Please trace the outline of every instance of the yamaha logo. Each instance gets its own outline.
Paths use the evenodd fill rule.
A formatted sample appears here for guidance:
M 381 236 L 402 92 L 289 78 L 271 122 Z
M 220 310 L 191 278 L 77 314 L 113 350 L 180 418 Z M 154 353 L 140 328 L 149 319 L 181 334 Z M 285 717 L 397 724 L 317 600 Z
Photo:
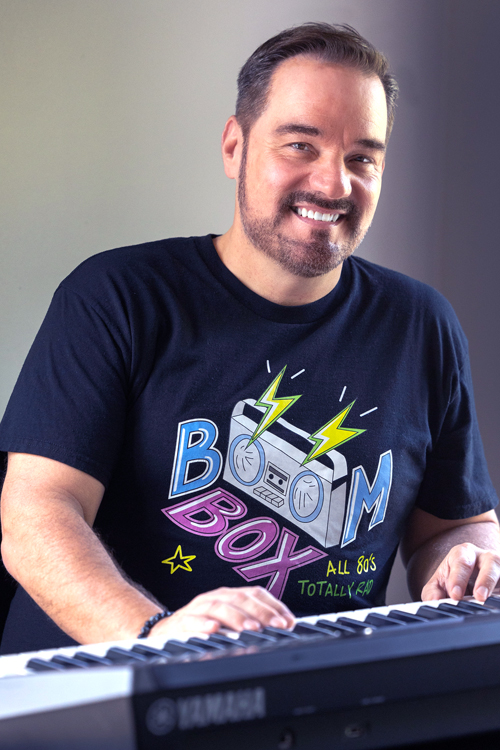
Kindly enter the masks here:
M 150 705 L 146 715 L 146 726 L 150 733 L 159 736 L 166 735 L 176 727 L 180 730 L 184 730 L 251 720 L 265 717 L 266 713 L 264 687 L 251 688 L 191 696 L 174 700 L 167 698 L 159 698 Z
M 155 735 L 160 736 L 168 734 L 176 725 L 176 714 L 177 714 L 175 702 L 167 698 L 161 698 L 152 703 L 149 708 L 146 715 L 146 725 L 149 732 Z

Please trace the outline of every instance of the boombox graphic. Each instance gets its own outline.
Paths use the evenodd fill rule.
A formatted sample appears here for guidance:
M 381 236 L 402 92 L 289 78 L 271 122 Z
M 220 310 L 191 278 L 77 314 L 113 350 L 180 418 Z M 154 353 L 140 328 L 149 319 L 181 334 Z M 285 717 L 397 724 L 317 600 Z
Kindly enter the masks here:
M 232 413 L 228 454 L 225 464 L 224 479 L 306 532 L 326 548 L 340 543 L 346 503 L 346 482 L 339 484 L 339 480 L 347 476 L 347 465 L 344 456 L 334 449 L 303 465 L 314 443 L 309 438 L 309 434 L 280 418 L 249 445 L 251 439 L 266 409 L 257 405 L 254 399 L 246 399 L 237 403 Z

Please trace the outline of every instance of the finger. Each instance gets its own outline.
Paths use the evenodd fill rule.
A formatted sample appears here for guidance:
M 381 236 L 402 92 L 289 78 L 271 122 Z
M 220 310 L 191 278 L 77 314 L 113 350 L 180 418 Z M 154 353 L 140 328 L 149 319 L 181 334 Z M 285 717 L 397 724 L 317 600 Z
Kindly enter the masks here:
M 449 595 L 446 590 L 440 583 L 438 579 L 433 577 L 428 582 L 423 588 L 421 593 L 421 597 L 422 601 L 430 601 L 445 598 Z
M 264 588 L 258 586 L 256 587 L 249 587 L 242 589 L 249 597 L 248 602 L 249 610 L 253 615 L 258 617 L 261 622 L 283 628 L 292 627 L 295 622 L 295 618 L 287 606 L 280 601 Z
M 200 615 L 184 612 L 184 608 L 170 617 L 161 621 L 151 630 L 150 635 L 155 636 L 175 637 L 180 635 L 184 635 L 188 633 L 193 635 L 204 634 L 210 634 L 216 632 L 220 629 L 221 624 L 218 620 Z
M 237 606 L 234 601 L 227 601 L 214 598 L 198 602 L 193 601 L 192 606 L 193 613 L 219 622 L 221 626 L 237 631 L 246 630 L 261 630 L 261 622 L 257 619 L 250 616 L 249 613 Z
M 478 571 L 473 592 L 474 597 L 479 601 L 484 602 L 493 592 L 498 583 L 500 576 L 500 557 L 495 553 L 488 551 L 483 551 L 478 556 L 477 563 Z
M 478 556 L 480 550 L 474 545 L 469 543 L 465 543 L 452 548 L 445 561 L 448 565 L 449 570 L 445 578 L 444 583 L 448 596 L 453 599 L 458 600 L 462 599 L 466 592 L 467 586 L 475 569 Z
M 228 588 L 224 587 L 201 595 L 192 601 L 198 611 L 218 617 L 229 618 L 229 622 L 224 622 L 229 627 L 238 627 L 238 629 L 254 629 L 269 625 L 282 628 L 288 628 L 293 626 L 295 620 L 288 608 L 262 587 L 250 587 Z M 225 603 L 234 609 L 214 608 L 216 601 L 219 605 Z M 242 620 L 246 620 L 245 625 Z

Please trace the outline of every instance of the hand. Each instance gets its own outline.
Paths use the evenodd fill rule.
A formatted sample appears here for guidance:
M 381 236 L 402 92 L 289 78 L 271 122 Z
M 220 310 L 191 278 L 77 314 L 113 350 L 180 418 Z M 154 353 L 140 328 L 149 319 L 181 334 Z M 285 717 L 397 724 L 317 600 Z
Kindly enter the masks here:
M 224 587 L 198 595 L 188 604 L 154 626 L 149 634 L 154 636 L 163 635 L 171 637 L 176 634 L 193 633 L 213 633 L 224 627 L 235 631 L 248 630 L 258 630 L 268 625 L 285 629 L 293 626 L 295 619 L 289 609 L 265 589 L 257 586 L 234 588 Z
M 449 598 L 461 600 L 468 590 L 478 601 L 483 602 L 492 594 L 500 577 L 500 556 L 497 552 L 480 548 L 470 543 L 462 543 L 452 548 L 422 590 L 421 599 L 425 601 L 434 599 Z

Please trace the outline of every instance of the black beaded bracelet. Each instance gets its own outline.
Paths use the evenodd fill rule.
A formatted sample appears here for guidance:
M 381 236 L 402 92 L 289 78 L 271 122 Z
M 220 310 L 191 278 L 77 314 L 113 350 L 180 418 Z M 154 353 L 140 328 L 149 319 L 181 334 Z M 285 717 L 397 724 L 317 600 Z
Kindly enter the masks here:
M 138 639 L 145 638 L 148 636 L 151 630 L 159 621 L 172 615 L 174 613 L 167 610 L 162 611 L 157 613 L 148 619 L 145 623 L 138 636 L 137 637 Z

